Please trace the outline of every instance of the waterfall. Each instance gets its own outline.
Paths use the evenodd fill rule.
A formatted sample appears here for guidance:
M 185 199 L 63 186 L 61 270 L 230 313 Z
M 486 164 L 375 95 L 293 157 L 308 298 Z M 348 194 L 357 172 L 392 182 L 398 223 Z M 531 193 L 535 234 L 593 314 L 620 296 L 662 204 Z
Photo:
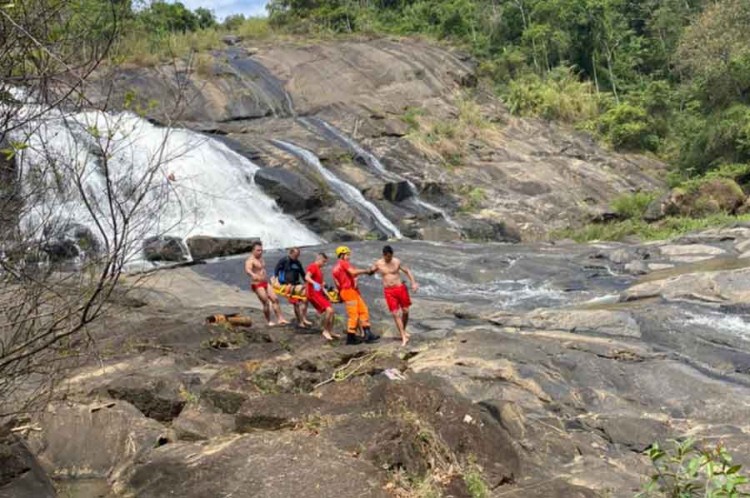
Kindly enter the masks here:
M 388 236 L 400 239 L 402 235 L 397 227 L 373 204 L 364 198 L 361 192 L 355 187 L 341 180 L 333 173 L 323 166 L 318 158 L 314 153 L 290 143 L 278 140 L 272 140 L 272 143 L 281 149 L 287 151 L 303 161 L 308 165 L 314 167 L 336 193 L 347 202 L 360 211 L 361 214 L 372 221 L 377 227 L 381 231 Z
M 448 225 L 460 232 L 460 227 L 449 215 L 445 210 L 423 200 L 419 196 L 418 190 L 413 182 L 387 170 L 380 160 L 373 154 L 366 150 L 350 137 L 345 134 L 329 123 L 319 118 L 301 118 L 298 120 L 308 127 L 331 136 L 357 156 L 363 159 L 368 166 L 382 179 L 386 181 L 405 181 L 407 185 L 412 198 L 417 205 L 426 210 L 439 215 L 445 220 Z
M 255 185 L 253 177 L 258 166 L 220 142 L 188 130 L 158 127 L 131 113 L 41 111 L 41 106 L 29 102 L 18 105 L 18 121 L 24 118 L 31 119 L 26 125 L 12 132 L 11 140 L 24 143 L 16 158 L 22 187 L 27 202 L 21 220 L 24 229 L 31 237 L 42 237 L 53 221 L 56 226 L 85 226 L 99 239 L 123 228 L 115 226 L 122 212 L 139 212 L 132 218 L 125 235 L 132 240 L 132 259 L 139 259 L 142 240 L 150 236 L 173 236 L 184 240 L 193 235 L 236 238 L 260 238 L 268 248 L 318 244 L 322 240 L 296 220 L 282 213 L 273 200 Z M 107 156 L 106 166 L 101 155 L 104 149 Z

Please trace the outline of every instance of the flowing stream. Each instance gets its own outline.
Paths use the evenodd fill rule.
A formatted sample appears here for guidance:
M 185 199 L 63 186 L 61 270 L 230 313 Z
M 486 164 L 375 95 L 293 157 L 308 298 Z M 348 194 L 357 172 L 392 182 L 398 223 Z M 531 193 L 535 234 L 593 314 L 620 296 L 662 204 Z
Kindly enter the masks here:
M 460 227 L 450 216 L 445 210 L 421 199 L 414 183 L 392 172 L 388 171 L 382 163 L 376 156 L 365 149 L 353 139 L 329 123 L 321 119 L 313 117 L 314 118 L 301 118 L 298 120 L 311 129 L 315 130 L 323 135 L 329 136 L 347 148 L 351 153 L 365 161 L 372 171 L 382 179 L 388 181 L 402 181 L 406 182 L 411 197 L 417 206 L 429 212 L 437 214 L 441 216 L 449 226 L 460 232 Z
M 345 182 L 323 166 L 317 156 L 310 151 L 290 143 L 279 140 L 272 140 L 273 144 L 303 161 L 307 165 L 313 167 L 325 180 L 328 184 L 340 197 L 353 206 L 366 218 L 373 222 L 378 229 L 389 237 L 401 239 L 402 235 L 398 228 L 371 202 L 365 199 L 361 192 L 355 187 Z

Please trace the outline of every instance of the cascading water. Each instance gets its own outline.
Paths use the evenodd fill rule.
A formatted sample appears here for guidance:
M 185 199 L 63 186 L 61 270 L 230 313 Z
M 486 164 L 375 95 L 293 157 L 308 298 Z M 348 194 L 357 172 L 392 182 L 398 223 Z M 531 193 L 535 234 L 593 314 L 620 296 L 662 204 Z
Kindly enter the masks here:
M 372 221 L 385 235 L 399 239 L 402 238 L 402 234 L 396 226 L 373 204 L 364 198 L 361 192 L 353 186 L 343 181 L 330 171 L 323 166 L 318 158 L 314 153 L 290 143 L 278 140 L 272 140 L 272 143 L 281 149 L 292 154 L 302 160 L 306 164 L 315 168 L 336 193 L 349 203 L 359 210 L 361 214 Z
M 31 118 L 28 123 L 11 134 L 12 140 L 25 144 L 16 159 L 27 205 L 21 221 L 23 227 L 30 236 L 42 236 L 53 221 L 56 226 L 85 226 L 99 239 L 108 238 L 119 229 L 125 237 L 133 238 L 131 259 L 140 258 L 140 241 L 150 236 L 173 236 L 184 240 L 193 235 L 238 238 L 259 238 L 269 247 L 317 244 L 321 240 L 297 221 L 281 212 L 273 201 L 255 185 L 253 177 L 258 167 L 220 142 L 187 130 L 160 128 L 131 113 L 111 114 L 97 111 L 66 113 L 55 110 L 40 113 L 40 106 L 28 102 L 19 105 L 18 120 Z M 131 212 L 127 228 L 118 225 Z
M 450 226 L 460 232 L 460 227 L 449 215 L 446 211 L 434 205 L 423 200 L 419 196 L 418 191 L 414 183 L 398 175 L 387 170 L 380 160 L 373 154 L 366 150 L 354 140 L 329 123 L 319 118 L 300 118 L 299 121 L 310 128 L 329 135 L 335 139 L 357 156 L 363 159 L 368 166 L 382 179 L 388 181 L 405 181 L 408 187 L 410 194 L 417 206 L 433 213 L 439 214 Z

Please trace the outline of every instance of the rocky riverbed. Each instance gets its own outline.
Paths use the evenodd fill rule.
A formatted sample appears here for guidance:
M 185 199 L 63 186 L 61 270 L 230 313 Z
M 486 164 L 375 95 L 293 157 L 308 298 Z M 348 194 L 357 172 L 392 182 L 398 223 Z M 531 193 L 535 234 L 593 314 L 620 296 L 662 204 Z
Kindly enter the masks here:
M 414 297 L 412 345 L 400 349 L 375 279 L 363 279 L 363 290 L 375 317 L 375 327 L 386 336 L 377 346 L 325 345 L 316 331 L 264 327 L 254 298 L 247 290 L 240 257 L 158 272 L 123 297 L 94 334 L 99 355 L 69 372 L 61 397 L 3 441 L 0 497 L 206 496 L 428 496 L 430 489 L 443 496 L 466 497 L 481 484 L 495 497 L 631 497 L 639 490 L 651 468 L 642 452 L 654 442 L 690 434 L 707 445 L 722 441 L 741 463 L 749 463 L 748 406 L 750 402 L 750 228 L 738 227 L 700 233 L 673 241 L 639 245 L 566 243 L 522 245 L 410 242 L 396 244 L 397 253 L 413 267 L 422 287 Z M 204 325 L 207 314 L 234 311 L 249 313 L 256 323 L 246 330 Z M 381 248 L 376 242 L 353 243 L 354 262 L 369 263 Z M 302 259 L 306 262 L 318 248 L 305 248 Z

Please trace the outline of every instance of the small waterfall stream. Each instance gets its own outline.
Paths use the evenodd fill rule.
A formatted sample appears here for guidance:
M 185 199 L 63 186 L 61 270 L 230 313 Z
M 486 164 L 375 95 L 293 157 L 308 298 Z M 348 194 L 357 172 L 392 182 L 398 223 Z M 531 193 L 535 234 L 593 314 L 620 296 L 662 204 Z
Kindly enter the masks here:
M 313 118 L 299 118 L 299 121 L 310 129 L 312 129 L 321 134 L 330 136 L 363 160 L 375 174 L 385 181 L 405 181 L 415 204 L 425 210 L 440 215 L 448 225 L 460 232 L 460 227 L 450 216 L 446 211 L 436 206 L 421 199 L 415 184 L 395 173 L 388 171 L 382 163 L 376 156 L 365 149 L 354 140 L 329 123 L 319 118 L 311 117 Z
M 366 218 L 372 221 L 379 230 L 389 237 L 400 239 L 402 235 L 398 228 L 372 203 L 364 198 L 361 192 L 355 187 L 345 182 L 323 166 L 317 156 L 310 151 L 290 143 L 279 140 L 270 141 L 279 148 L 293 155 L 315 169 L 339 196 L 352 205 Z

